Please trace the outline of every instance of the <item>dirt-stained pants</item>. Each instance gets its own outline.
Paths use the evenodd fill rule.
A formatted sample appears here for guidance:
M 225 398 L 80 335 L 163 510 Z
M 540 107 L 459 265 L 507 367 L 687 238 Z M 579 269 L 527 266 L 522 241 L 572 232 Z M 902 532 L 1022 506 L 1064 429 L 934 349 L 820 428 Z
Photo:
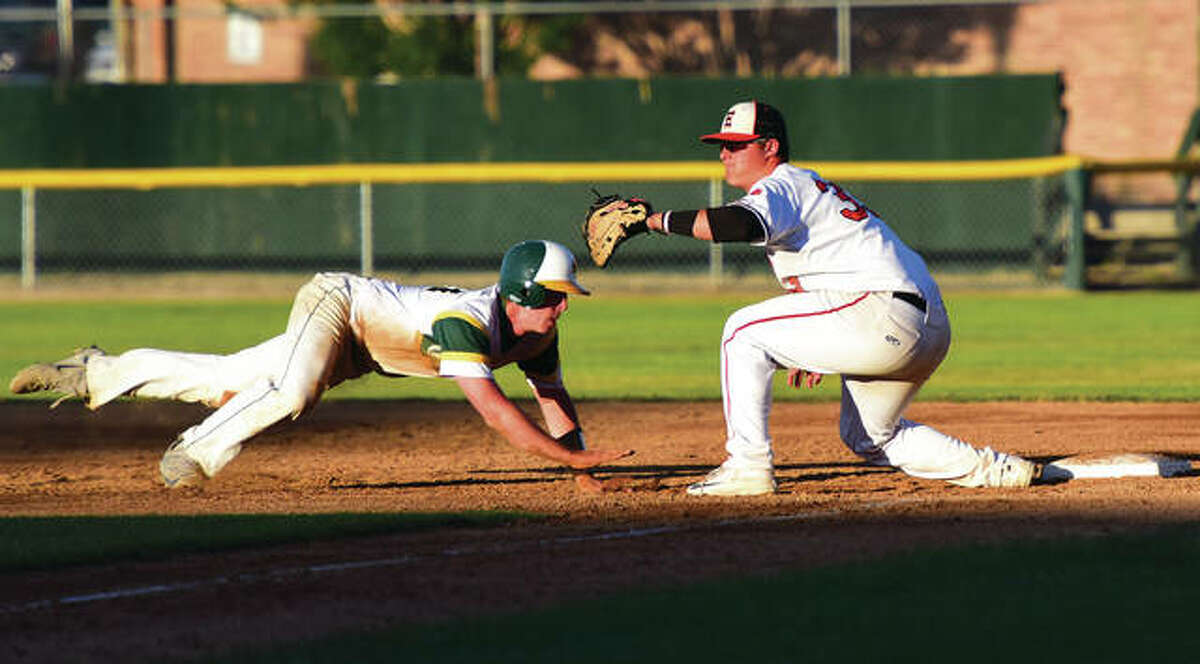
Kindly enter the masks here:
M 324 391 L 341 382 L 369 371 L 356 360 L 355 343 L 350 325 L 351 303 L 350 277 L 338 273 L 318 274 L 297 292 L 284 333 L 258 345 L 230 355 L 197 354 L 153 349 L 137 349 L 115 356 L 100 356 L 89 359 L 87 377 L 90 396 L 88 406 L 94 409 L 122 395 L 199 402 L 218 408 L 203 421 L 179 434 L 180 448 L 200 464 L 207 476 L 214 475 L 240 452 L 242 442 L 285 417 L 297 418 L 316 403 Z

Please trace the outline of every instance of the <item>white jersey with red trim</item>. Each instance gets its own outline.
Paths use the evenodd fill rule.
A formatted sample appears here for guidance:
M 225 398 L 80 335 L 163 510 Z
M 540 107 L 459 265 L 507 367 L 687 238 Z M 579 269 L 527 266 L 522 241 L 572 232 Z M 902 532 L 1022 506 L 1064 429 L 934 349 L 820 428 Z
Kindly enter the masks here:
M 722 392 L 728 433 L 724 472 L 760 478 L 749 490 L 758 493 L 773 490 L 774 455 L 768 427 L 773 375 L 782 367 L 820 374 L 841 374 L 842 396 L 839 436 L 850 449 L 871 464 L 894 466 L 915 477 L 945 480 L 965 486 L 1020 486 L 1031 482 L 1033 464 L 986 447 L 981 449 L 935 429 L 903 418 L 903 411 L 946 356 L 950 342 L 950 324 L 936 284 L 920 256 L 906 246 L 876 214 L 835 184 L 821 179 L 815 172 L 784 164 L 751 186 L 746 196 L 732 203 L 754 211 L 765 227 L 764 247 L 780 282 L 790 292 L 737 310 L 726 322 L 721 345 Z M 701 493 L 722 491 L 700 482 L 694 489 Z M 919 293 L 923 299 L 897 297 L 896 293 Z
M 782 287 L 788 290 L 885 291 L 918 292 L 928 301 L 940 301 L 937 287 L 921 257 L 904 244 L 880 217 L 836 184 L 822 179 L 816 172 L 784 163 L 776 167 L 772 173 L 753 184 L 746 195 L 731 204 L 752 210 L 765 226 L 765 241 L 757 244 L 765 247 L 766 255 Z

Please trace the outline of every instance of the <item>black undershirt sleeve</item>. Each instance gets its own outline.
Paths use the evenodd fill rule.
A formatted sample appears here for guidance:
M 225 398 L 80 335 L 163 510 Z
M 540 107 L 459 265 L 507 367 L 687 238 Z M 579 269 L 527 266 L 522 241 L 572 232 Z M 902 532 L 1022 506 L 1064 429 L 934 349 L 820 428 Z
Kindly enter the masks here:
M 710 229 L 714 242 L 722 243 L 729 242 L 762 242 L 765 238 L 765 231 L 762 223 L 756 214 L 747 208 L 736 205 L 729 205 L 716 208 L 710 208 L 706 210 Z

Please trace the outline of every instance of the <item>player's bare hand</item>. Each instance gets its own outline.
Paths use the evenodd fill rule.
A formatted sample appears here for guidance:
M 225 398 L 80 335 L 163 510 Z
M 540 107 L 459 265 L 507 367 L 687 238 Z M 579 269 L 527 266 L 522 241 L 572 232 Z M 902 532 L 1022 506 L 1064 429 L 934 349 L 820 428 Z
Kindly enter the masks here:
M 807 387 L 811 389 L 820 384 L 823 378 L 823 374 L 818 373 L 798 368 L 794 368 L 788 370 L 787 381 L 788 385 L 794 388 Z
M 569 463 L 570 467 L 577 469 L 586 469 L 601 465 L 623 458 L 631 456 L 636 452 L 632 449 L 626 450 L 612 450 L 591 449 L 573 452 Z

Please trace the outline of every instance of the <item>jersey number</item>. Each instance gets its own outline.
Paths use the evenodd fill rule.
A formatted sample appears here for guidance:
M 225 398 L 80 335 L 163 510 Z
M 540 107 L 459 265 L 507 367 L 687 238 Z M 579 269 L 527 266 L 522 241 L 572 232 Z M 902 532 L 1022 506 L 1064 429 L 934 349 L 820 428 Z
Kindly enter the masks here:
M 837 198 L 852 207 L 845 207 L 838 212 L 844 217 L 855 222 L 862 221 L 874 212 L 863 205 L 853 197 L 847 193 L 837 184 L 814 178 L 813 180 L 817 187 L 822 193 L 826 193 L 831 189 Z

